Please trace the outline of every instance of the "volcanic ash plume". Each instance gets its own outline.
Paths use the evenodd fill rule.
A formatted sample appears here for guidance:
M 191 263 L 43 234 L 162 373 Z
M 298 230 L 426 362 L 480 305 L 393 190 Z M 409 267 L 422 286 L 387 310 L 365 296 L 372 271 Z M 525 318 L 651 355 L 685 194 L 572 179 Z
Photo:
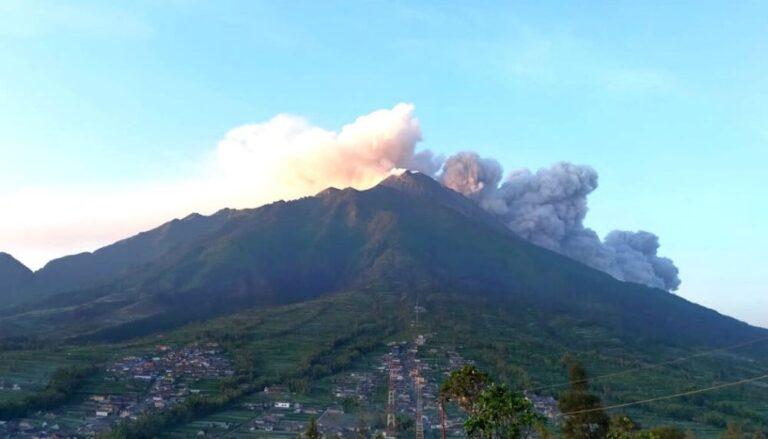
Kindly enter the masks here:
M 657 256 L 657 251 L 659 247 L 658 237 L 651 233 L 643 231 L 635 232 L 617 231 L 609 232 L 604 241 L 605 246 L 611 249 L 615 266 L 612 271 L 619 272 L 624 280 L 647 284 L 655 287 L 674 290 L 680 285 L 679 272 L 673 261 L 667 258 Z
M 495 159 L 481 157 L 473 152 L 459 153 L 445 160 L 428 150 L 416 150 L 423 135 L 412 104 L 401 103 L 390 109 L 381 109 L 360 117 L 335 132 L 312 125 L 302 118 L 289 115 L 279 115 L 265 122 L 232 129 L 218 145 L 217 162 L 225 178 L 224 188 L 235 193 L 244 188 L 257 199 L 271 200 L 309 195 L 331 186 L 364 189 L 374 185 L 398 169 L 418 170 L 439 180 L 446 186 L 465 195 L 500 218 L 512 231 L 535 244 L 563 254 L 621 279 L 670 290 L 676 289 L 680 282 L 677 269 L 670 259 L 657 257 L 658 237 L 646 232 L 614 231 L 603 240 L 583 224 L 588 210 L 586 197 L 597 188 L 598 176 L 593 168 L 561 162 L 535 173 L 525 169 L 513 171 L 503 181 L 503 168 Z M 258 188 L 264 193 L 252 194 L 252 188 Z
M 563 254 L 595 268 L 606 272 L 621 280 L 630 281 L 668 290 L 675 290 L 679 285 L 678 270 L 671 260 L 657 256 L 658 237 L 648 232 L 612 231 L 602 242 L 594 231 L 584 226 L 583 222 L 588 211 L 587 197 L 598 186 L 598 174 L 591 167 L 562 162 L 534 173 L 526 169 L 514 171 L 502 182 L 502 166 L 495 160 L 481 157 L 471 152 L 463 152 L 448 158 L 443 165 L 442 173 L 438 177 L 444 185 L 461 193 L 474 200 L 483 208 L 497 215 L 512 231 L 535 244 Z
M 446 186 L 460 192 L 500 218 L 515 233 L 536 244 L 568 256 L 621 279 L 673 290 L 679 285 L 678 271 L 671 260 L 657 256 L 658 238 L 649 232 L 613 231 L 602 242 L 595 232 L 583 225 L 587 210 L 587 196 L 597 188 L 598 175 L 591 167 L 560 163 L 534 173 L 525 169 L 512 172 L 503 182 L 503 168 L 495 159 L 483 158 L 472 152 L 459 153 L 445 160 L 428 150 L 416 150 L 423 135 L 412 104 L 400 103 L 389 109 L 381 109 L 360 117 L 336 131 L 324 129 L 296 116 L 280 114 L 267 121 L 233 128 L 217 145 L 210 175 L 188 181 L 151 184 L 140 187 L 58 190 L 29 193 L 0 192 L 0 202 L 10 214 L 0 216 L 0 241 L 17 254 L 51 254 L 51 242 L 61 241 L 61 253 L 72 253 L 95 248 L 144 229 L 172 216 L 181 216 L 191 211 L 209 213 L 224 205 L 235 208 L 256 206 L 267 202 L 310 195 L 330 186 L 365 189 L 374 185 L 395 171 L 403 169 L 418 170 L 439 180 Z M 34 234 L 29 227 L 29 217 L 34 217 Z M 89 248 L 82 247 L 87 240 Z
M 231 130 L 218 145 L 217 157 L 220 168 L 231 182 L 225 187 L 261 188 L 265 193 L 259 194 L 261 199 L 270 200 L 308 195 L 330 186 L 368 188 L 398 169 L 418 170 L 439 180 L 446 186 L 465 195 L 502 220 L 512 231 L 535 244 L 563 254 L 621 279 L 670 290 L 676 289 L 680 282 L 677 269 L 670 259 L 657 257 L 658 237 L 646 232 L 614 231 L 603 240 L 583 224 L 588 210 L 587 197 L 598 186 L 598 174 L 590 167 L 561 162 L 535 173 L 525 169 L 513 171 L 503 181 L 503 168 L 495 159 L 481 157 L 474 152 L 462 152 L 445 160 L 428 150 L 417 151 L 416 147 L 422 136 L 419 123 L 413 113 L 414 105 L 401 103 L 390 109 L 374 111 L 335 131 L 319 128 L 296 116 L 280 115 L 264 123 L 248 125 Z

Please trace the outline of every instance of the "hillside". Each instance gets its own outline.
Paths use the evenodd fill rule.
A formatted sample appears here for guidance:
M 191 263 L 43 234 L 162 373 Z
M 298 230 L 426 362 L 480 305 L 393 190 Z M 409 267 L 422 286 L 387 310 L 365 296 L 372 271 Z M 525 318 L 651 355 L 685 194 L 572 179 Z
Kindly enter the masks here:
M 253 408 L 253 404 L 286 400 L 301 403 L 304 411 L 340 410 L 346 400 L 335 391 L 345 383 L 369 376 L 374 386 L 359 391 L 365 400 L 351 408 L 353 419 L 362 419 L 379 430 L 386 410 L 386 373 L 377 371 L 391 345 L 405 343 L 422 333 L 426 340 L 418 355 L 428 368 L 426 393 L 432 395 L 454 362 L 470 360 L 516 389 L 535 389 L 541 397 L 556 396 L 564 389 L 565 369 L 560 361 L 565 352 L 577 356 L 593 375 L 592 388 L 608 404 L 619 404 L 756 376 L 765 373 L 768 345 L 760 342 L 713 351 L 702 345 L 644 340 L 595 324 L 594 319 L 557 315 L 520 304 L 509 298 L 474 297 L 458 293 L 404 294 L 389 292 L 349 291 L 294 304 L 245 311 L 122 343 L 64 344 L 36 349 L 5 351 L 0 358 L 0 376 L 23 383 L 23 390 L 31 392 L 44 386 L 54 367 L 112 363 L 128 356 L 158 357 L 158 344 L 177 348 L 197 343 L 217 343 L 235 363 L 239 385 L 251 389 L 228 403 L 179 420 L 156 420 L 151 436 L 188 437 L 203 429 L 212 436 L 265 437 L 266 432 L 249 430 L 267 414 Z M 685 398 L 640 405 L 610 412 L 628 414 L 645 426 L 675 425 L 702 438 L 719 437 L 728 421 L 740 422 L 747 431 L 767 427 L 765 383 L 755 382 Z M 129 386 L 105 379 L 104 374 L 95 374 L 78 391 L 79 397 L 50 410 L 71 418 L 81 417 L 94 405 L 89 396 L 108 393 L 132 398 L 136 391 Z M 290 390 L 269 398 L 261 389 L 276 384 Z M 425 413 L 432 423 L 438 418 L 433 399 L 427 399 Z M 222 384 L 205 383 L 211 398 Z M 437 439 L 440 432 L 432 429 L 426 437 Z M 285 418 L 307 420 L 310 415 L 303 414 Z M 33 417 L 41 422 L 47 419 L 41 414 Z M 423 312 L 415 313 L 417 303 Z
M 0 303 L 2 303 L 2 299 L 10 300 L 21 300 L 23 290 L 29 283 L 33 277 L 32 271 L 10 255 L 6 253 L 0 252 Z
M 39 300 L 57 293 L 71 291 L 88 287 L 107 281 L 154 260 L 176 247 L 205 237 L 218 230 L 231 216 L 236 215 L 235 211 L 225 209 L 209 216 L 192 214 L 182 219 L 175 219 L 156 228 L 117 242 L 92 252 L 87 252 L 55 259 L 34 273 L 29 272 L 15 281 L 15 294 L 4 284 L 0 283 L 0 306 L 9 305 L 31 300 Z
M 766 372 L 768 330 L 753 327 L 662 290 L 621 281 L 521 239 L 474 203 L 419 173 L 403 173 L 365 191 L 328 189 L 315 196 L 242 211 L 225 210 L 209 217 L 192 215 L 87 255 L 63 259 L 55 263 L 72 285 L 88 285 L 60 292 L 39 290 L 37 298 L 0 309 L 0 374 L 39 389 L 57 366 L 110 362 L 127 352 L 152 353 L 158 340 L 180 346 L 202 342 L 221 344 L 235 365 L 241 389 L 184 422 L 157 421 L 156 432 L 196 433 L 204 419 L 251 419 L 239 404 L 260 401 L 254 392 L 269 383 L 284 383 L 311 407 L 332 407 L 342 402 L 330 396 L 334 383 L 348 379 L 350 369 L 368 375 L 387 351 L 386 344 L 425 334 L 428 341 L 422 361 L 444 371 L 455 356 L 471 360 L 517 389 L 536 388 L 542 396 L 557 396 L 564 378 L 561 358 L 567 351 L 578 356 L 596 376 L 593 388 L 611 405 L 758 376 Z M 751 428 L 765 427 L 765 383 L 755 382 L 721 391 L 634 407 L 626 411 L 646 425 L 675 424 L 708 437 L 717 436 L 729 419 Z M 38 281 L 37 277 L 7 256 L 0 260 L 0 268 L 14 274 L 15 285 Z M 126 392 L 97 373 L 80 392 Z M 371 399 L 361 411 L 377 418 L 382 409 L 380 392 L 372 390 Z M 82 412 L 87 404 L 81 397 L 57 410 Z M 430 379 L 435 386 L 444 376 L 436 372 Z M 417 304 L 426 310 L 418 317 L 413 313 Z M 52 267 L 41 271 L 55 279 Z
M 94 261 L 109 261 L 89 270 L 72 270 L 91 273 L 124 273 L 98 286 L 70 291 L 2 310 L 0 332 L 6 336 L 49 335 L 130 336 L 160 328 L 170 328 L 188 321 L 207 318 L 251 306 L 267 306 L 291 303 L 346 290 L 456 293 L 509 299 L 551 314 L 593 319 L 595 324 L 641 339 L 719 345 L 761 336 L 766 332 L 689 302 L 671 293 L 621 281 L 518 238 L 472 202 L 421 174 L 408 172 L 388 179 L 370 190 L 326 190 L 317 196 L 241 211 L 224 211 L 210 217 L 194 216 L 162 227 L 98 251 L 87 257 Z

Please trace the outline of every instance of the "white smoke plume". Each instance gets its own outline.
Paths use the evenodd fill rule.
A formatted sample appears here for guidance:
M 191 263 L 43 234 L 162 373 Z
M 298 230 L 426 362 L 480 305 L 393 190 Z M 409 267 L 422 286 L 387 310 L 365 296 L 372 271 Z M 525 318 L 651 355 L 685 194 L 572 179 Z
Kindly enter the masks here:
M 512 171 L 502 183 L 502 166 L 495 160 L 481 157 L 471 152 L 463 152 L 448 158 L 444 163 L 441 174 L 436 176 L 442 183 L 476 201 L 481 207 L 495 214 L 515 233 L 533 243 L 568 256 L 595 268 L 606 272 L 621 280 L 630 281 L 668 290 L 675 290 L 679 285 L 678 269 L 670 259 L 657 256 L 658 237 L 648 232 L 612 231 L 602 242 L 594 231 L 584 226 L 584 220 L 588 210 L 587 196 L 598 187 L 598 174 L 591 167 L 562 162 L 534 173 L 526 169 Z
M 432 174 L 438 170 L 442 160 L 428 151 L 415 152 L 416 145 L 421 139 L 421 129 L 412 104 L 401 103 L 389 109 L 381 109 L 360 117 L 338 130 L 329 130 L 313 125 L 303 118 L 291 115 L 278 115 L 267 121 L 236 127 L 225 134 L 214 150 L 199 159 L 198 173 L 187 178 L 156 181 L 137 181 L 115 184 L 108 181 L 69 185 L 64 182 L 55 186 L 21 187 L 0 187 L 0 251 L 7 251 L 36 270 L 55 257 L 92 250 L 156 226 L 175 217 L 179 218 L 194 212 L 209 214 L 221 208 L 250 208 L 281 199 L 291 199 L 316 193 L 328 186 L 366 188 L 373 186 L 395 170 L 403 168 L 416 169 Z
M 220 171 L 229 178 L 239 180 L 248 187 L 272 191 L 272 198 L 293 198 L 317 192 L 330 186 L 364 188 L 373 186 L 396 169 L 410 168 L 433 173 L 439 168 L 439 161 L 428 151 L 415 153 L 416 145 L 421 139 L 421 131 L 418 120 L 413 115 L 414 105 L 401 103 L 391 109 L 379 110 L 360 117 L 337 132 L 319 128 L 296 116 L 279 115 L 264 123 L 247 125 L 230 130 L 218 145 L 217 158 Z

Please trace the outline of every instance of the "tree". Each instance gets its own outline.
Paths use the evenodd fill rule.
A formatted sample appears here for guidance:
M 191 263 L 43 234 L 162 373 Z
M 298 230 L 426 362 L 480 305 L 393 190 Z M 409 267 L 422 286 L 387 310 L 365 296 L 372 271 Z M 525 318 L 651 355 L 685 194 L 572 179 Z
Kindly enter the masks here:
M 490 384 L 481 391 L 474 404 L 475 412 L 469 416 L 464 425 L 468 437 L 483 439 L 516 439 L 528 436 L 536 424 L 543 421 L 543 417 L 534 412 L 532 404 L 522 394 L 510 391 L 505 385 Z
M 589 392 L 588 379 L 586 371 L 582 365 L 574 358 L 566 356 L 563 361 L 567 365 L 570 385 L 568 390 L 562 393 L 558 401 L 558 407 L 565 417 L 565 421 L 562 429 L 563 437 L 567 439 L 601 439 L 606 438 L 609 430 L 610 420 L 603 409 L 600 398 L 596 395 Z
M 729 422 L 727 426 L 727 430 L 723 434 L 720 439 L 743 439 L 743 433 L 742 429 L 740 425 L 735 423 Z
M 359 419 L 358 424 L 356 429 L 356 433 L 355 437 L 358 439 L 368 439 L 372 436 L 370 436 L 370 431 L 367 425 L 363 420 L 364 419 Z
M 397 433 L 398 437 L 405 437 L 410 438 L 416 436 L 416 427 L 415 422 L 413 418 L 409 416 L 398 414 L 396 417 L 396 421 Z
M 317 426 L 315 417 L 314 416 L 309 419 L 309 423 L 304 433 L 303 437 L 307 439 L 320 439 L 323 437 L 319 431 Z
M 535 413 L 532 405 L 521 393 L 513 392 L 503 385 L 495 385 L 489 375 L 470 365 L 466 366 L 452 373 L 441 386 L 440 395 L 441 404 L 452 400 L 469 415 L 464 425 L 468 437 L 485 439 L 508 438 L 515 439 L 527 436 L 539 424 L 543 423 L 543 417 Z
M 690 439 L 694 437 L 690 435 L 675 427 L 663 426 L 647 430 L 642 430 L 640 425 L 626 415 L 616 415 L 610 418 L 610 427 L 607 435 L 607 439 Z
M 641 429 L 639 425 L 627 415 L 616 415 L 611 418 L 609 431 L 607 435 L 607 439 L 630 439 L 636 436 L 637 432 Z
M 0 403 L 0 419 L 11 419 L 25 416 L 29 412 L 35 410 L 44 410 L 53 408 L 65 402 L 70 398 L 87 377 L 99 370 L 96 366 L 83 367 L 85 368 L 71 367 L 63 367 L 56 370 L 45 388 L 18 401 Z
M 344 397 L 341 402 L 343 411 L 348 414 L 356 412 L 360 405 L 358 399 L 350 397 Z
M 555 437 L 552 432 L 548 427 L 546 421 L 536 423 L 535 428 L 537 434 L 540 439 L 554 439 Z
M 483 390 L 491 381 L 489 375 L 470 365 L 466 365 L 460 369 L 451 373 L 447 380 L 443 382 L 440 391 L 440 399 L 442 403 L 450 401 L 454 401 L 465 411 L 471 415 L 477 411 L 475 406 L 477 399 Z
M 651 435 L 656 439 L 686 439 L 686 433 L 678 428 L 665 426 L 655 428 L 650 431 Z

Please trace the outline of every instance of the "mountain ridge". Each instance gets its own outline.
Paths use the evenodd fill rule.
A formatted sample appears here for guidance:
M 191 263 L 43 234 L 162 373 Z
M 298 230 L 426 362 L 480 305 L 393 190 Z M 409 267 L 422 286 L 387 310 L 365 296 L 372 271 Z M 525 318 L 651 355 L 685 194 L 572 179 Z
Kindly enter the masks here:
M 152 261 L 174 247 L 199 238 L 215 231 L 239 211 L 223 209 L 213 214 L 207 216 L 194 213 L 180 219 L 174 219 L 154 228 L 120 240 L 91 252 L 84 252 L 53 259 L 36 271 L 17 286 L 17 294 L 11 295 L 0 285 L 0 306 L 17 304 L 24 300 L 38 300 L 57 293 L 86 288 L 107 280 Z
M 32 271 L 22 263 L 9 254 L 4 252 L 0 252 L 0 292 L 4 292 L 9 297 L 16 298 L 16 300 L 22 299 L 23 290 L 26 285 L 30 282 L 34 275 Z
M 622 281 L 516 237 L 492 216 L 466 198 L 422 174 L 408 172 L 388 179 L 368 190 L 326 190 L 313 197 L 272 203 L 256 209 L 223 212 L 213 227 L 202 227 L 206 233 L 193 239 L 164 240 L 162 256 L 129 269 L 108 282 L 53 295 L 34 303 L 3 310 L 0 327 L 7 334 L 51 334 L 64 330 L 71 335 L 114 333 L 115 328 L 134 328 L 142 321 L 148 329 L 158 320 L 180 324 L 249 307 L 294 303 L 341 291 L 445 292 L 478 295 L 513 301 L 557 315 L 570 314 L 642 338 L 678 338 L 681 342 L 724 343 L 762 335 L 764 331 L 687 301 L 668 292 Z M 186 220 L 178 220 L 160 227 L 175 228 Z M 166 238 L 157 228 L 145 233 Z M 38 325 L 30 331 L 29 314 Z M 191 216 L 193 222 L 212 217 Z

